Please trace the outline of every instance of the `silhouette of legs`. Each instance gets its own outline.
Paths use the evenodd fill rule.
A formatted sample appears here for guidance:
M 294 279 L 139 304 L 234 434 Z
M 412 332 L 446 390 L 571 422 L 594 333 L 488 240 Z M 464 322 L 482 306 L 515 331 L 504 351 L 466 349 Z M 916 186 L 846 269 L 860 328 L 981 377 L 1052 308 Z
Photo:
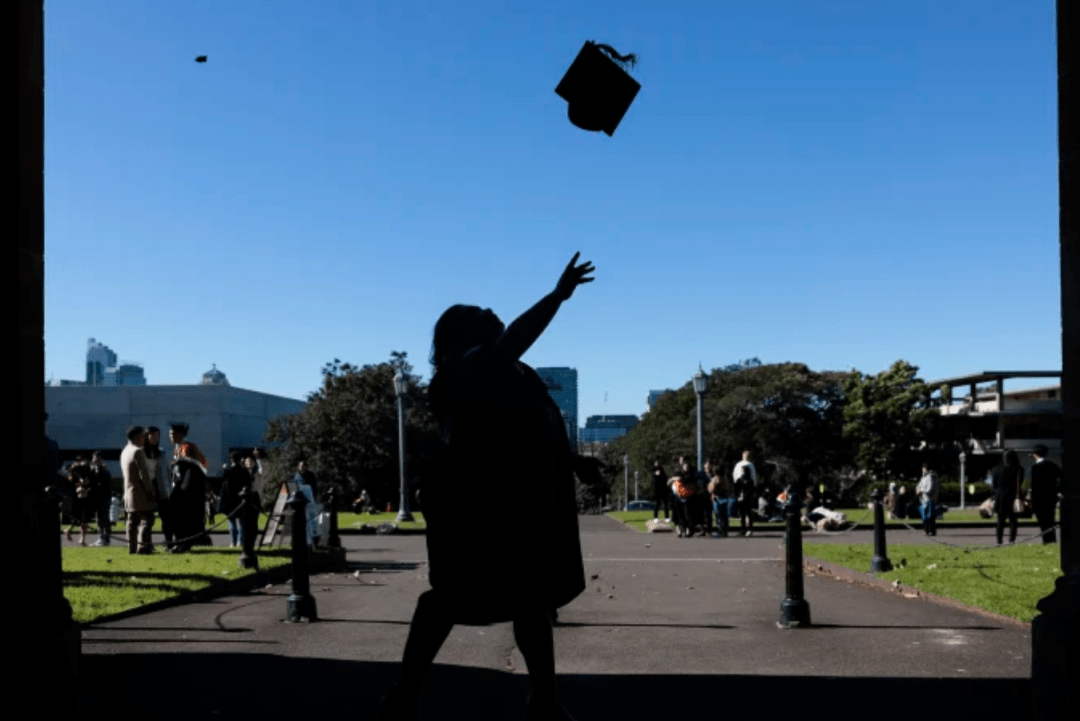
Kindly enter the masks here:
M 420 596 L 413 617 L 403 656 L 401 675 L 398 685 L 403 695 L 412 698 L 417 698 L 425 676 L 441 647 L 449 635 L 454 624 L 439 603 L 434 591 L 427 591 Z
M 542 605 L 537 604 L 524 609 L 513 622 L 515 640 L 525 659 L 533 689 L 531 698 L 533 703 L 545 706 L 553 704 L 555 700 L 555 668 L 552 624 L 549 610 Z

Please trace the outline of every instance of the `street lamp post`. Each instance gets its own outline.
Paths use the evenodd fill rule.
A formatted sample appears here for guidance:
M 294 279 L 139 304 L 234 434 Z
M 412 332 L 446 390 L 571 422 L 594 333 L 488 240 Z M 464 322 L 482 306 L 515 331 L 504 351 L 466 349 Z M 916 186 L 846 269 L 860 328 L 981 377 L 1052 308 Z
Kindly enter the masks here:
M 966 452 L 962 452 L 959 454 L 960 468 L 960 508 L 965 509 L 965 492 L 966 476 L 965 472 Z
M 394 388 L 397 401 L 399 426 L 399 457 L 400 479 L 400 496 L 399 511 L 396 518 L 398 522 L 414 520 L 409 508 L 408 493 L 405 458 L 404 415 L 404 396 L 406 389 L 406 381 L 403 373 L 399 370 L 395 375 L 393 379 Z
M 624 454 L 624 511 L 628 511 L 628 473 L 630 458 L 628 454 Z
M 704 458 L 703 457 L 703 405 L 702 398 L 707 388 L 707 377 L 703 372 L 699 365 L 699 371 L 693 378 L 693 387 L 697 397 L 697 468 L 699 472 L 703 469 Z
M 639 500 L 639 471 L 635 470 L 635 501 Z

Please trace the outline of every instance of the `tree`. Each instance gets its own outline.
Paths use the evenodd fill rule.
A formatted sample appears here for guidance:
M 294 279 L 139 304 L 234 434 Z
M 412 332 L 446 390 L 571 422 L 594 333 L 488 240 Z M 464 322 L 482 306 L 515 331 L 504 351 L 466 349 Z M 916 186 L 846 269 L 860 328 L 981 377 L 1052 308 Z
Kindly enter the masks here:
M 855 458 L 858 464 L 876 479 L 908 479 L 916 477 L 928 452 L 922 449 L 924 441 L 937 437 L 940 416 L 931 397 L 933 389 L 917 377 L 918 367 L 899 359 L 887 370 L 873 376 L 854 372 L 844 387 L 848 402 L 844 410 L 843 436 L 854 444 Z
M 302 413 L 271 420 L 266 439 L 283 445 L 271 452 L 270 492 L 275 492 L 279 482 L 290 478 L 300 458 L 305 457 L 324 489 L 332 485 L 352 501 L 364 487 L 378 505 L 397 500 L 399 487 L 398 424 L 393 378 L 398 369 L 404 373 L 407 384 L 405 396 L 405 429 L 408 473 L 411 487 L 415 477 L 422 474 L 441 442 L 436 420 L 427 403 L 427 389 L 412 372 L 405 352 L 392 352 L 390 362 L 360 367 L 335 359 L 322 368 L 323 387 L 307 396 L 308 403 Z
M 704 457 L 715 460 L 727 473 L 741 458 L 742 450 L 751 450 L 761 481 L 784 483 L 797 479 L 825 483 L 839 490 L 852 461 L 850 445 L 842 438 L 845 373 L 812 371 L 802 363 L 763 364 L 757 358 L 711 370 L 703 405 Z M 696 460 L 696 396 L 689 381 L 684 387 L 661 397 L 639 425 L 610 445 L 610 461 L 620 466 L 623 453 L 629 452 L 634 469 L 648 470 L 656 457 L 669 466 L 679 454 Z

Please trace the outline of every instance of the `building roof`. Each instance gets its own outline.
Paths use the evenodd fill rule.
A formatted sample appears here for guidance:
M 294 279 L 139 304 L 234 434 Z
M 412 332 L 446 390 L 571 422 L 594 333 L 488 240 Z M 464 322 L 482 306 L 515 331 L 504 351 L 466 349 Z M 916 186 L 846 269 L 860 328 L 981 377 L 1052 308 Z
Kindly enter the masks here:
M 985 371 L 969 375 L 943 379 L 927 382 L 927 385 L 935 387 L 945 385 L 952 387 L 1013 378 L 1059 378 L 1063 375 L 1060 371 Z

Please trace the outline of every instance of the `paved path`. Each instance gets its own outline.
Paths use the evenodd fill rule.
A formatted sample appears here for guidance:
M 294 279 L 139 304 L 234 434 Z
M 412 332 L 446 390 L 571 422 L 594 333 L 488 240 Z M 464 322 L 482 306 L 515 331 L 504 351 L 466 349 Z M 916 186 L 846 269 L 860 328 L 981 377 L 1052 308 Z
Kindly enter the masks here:
M 669 534 L 640 534 L 607 517 L 582 517 L 581 526 L 588 590 L 561 611 L 555 634 L 560 694 L 579 721 L 661 715 L 684 719 L 729 717 L 784 718 L 822 713 L 832 716 L 863 715 L 881 719 L 977 714 L 1025 718 L 1031 663 L 1029 630 L 989 621 L 977 614 L 816 577 L 805 578 L 813 627 L 781 631 L 776 625 L 784 584 L 778 533 L 755 534 L 754 538 L 678 538 Z M 339 714 L 371 719 L 376 701 L 396 673 L 417 596 L 428 588 L 424 536 L 346 536 L 348 572 L 315 576 L 311 582 L 321 620 L 310 624 L 283 624 L 288 586 L 273 586 L 256 593 L 175 607 L 84 629 L 84 676 L 90 713 L 120 707 L 119 684 L 131 679 L 134 691 L 124 707 L 147 703 L 175 717 L 237 712 Z M 424 719 L 520 719 L 528 687 L 526 670 L 509 623 L 486 627 L 455 627 L 432 669 L 424 705 Z M 190 690 L 161 701 L 164 684 L 171 678 L 190 680 Z

